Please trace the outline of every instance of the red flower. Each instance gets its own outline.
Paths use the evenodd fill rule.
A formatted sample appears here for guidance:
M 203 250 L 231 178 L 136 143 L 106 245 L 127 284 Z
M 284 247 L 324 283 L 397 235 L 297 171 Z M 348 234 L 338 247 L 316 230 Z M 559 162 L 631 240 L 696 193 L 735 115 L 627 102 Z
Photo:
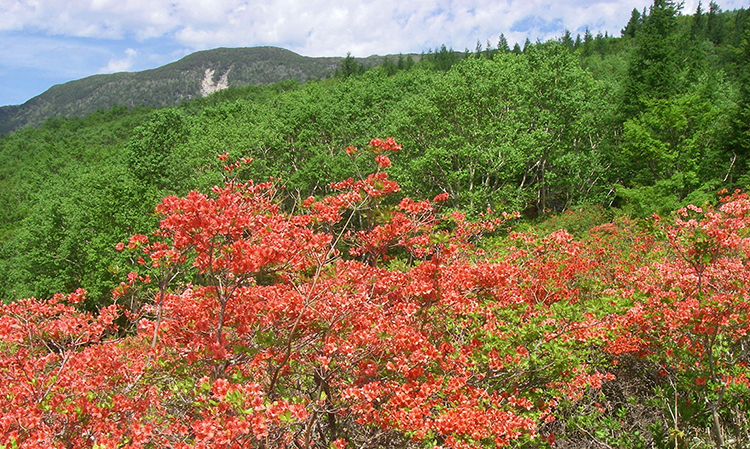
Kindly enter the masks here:
M 396 151 L 401 150 L 401 145 L 396 143 L 394 139 L 392 137 L 388 137 L 385 141 L 382 146 L 383 149 L 387 150 Z
M 435 203 L 444 201 L 448 200 L 450 196 L 449 193 L 445 192 L 438 195 L 433 198 L 433 202 L 435 202 Z
M 376 156 L 375 160 L 380 167 L 386 168 L 390 167 L 391 163 L 388 157 L 384 155 L 379 155 L 377 156 Z

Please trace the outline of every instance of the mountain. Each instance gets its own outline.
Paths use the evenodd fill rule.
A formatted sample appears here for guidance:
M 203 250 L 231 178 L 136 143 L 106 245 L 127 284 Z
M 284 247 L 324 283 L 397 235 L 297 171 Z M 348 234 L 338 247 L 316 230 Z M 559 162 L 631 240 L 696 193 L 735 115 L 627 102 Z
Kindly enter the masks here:
M 138 72 L 126 72 L 102 75 L 96 75 L 54 86 L 23 104 L 0 107 L 0 134 L 8 133 L 27 125 L 37 125 L 52 117 L 61 116 L 82 117 L 100 109 L 108 109 L 115 105 L 160 107 L 176 105 L 183 101 L 201 97 L 224 88 L 268 84 L 291 79 L 301 82 L 333 75 L 344 58 L 338 57 L 305 57 L 285 49 L 273 47 L 255 47 L 251 48 L 220 48 L 193 53 L 177 61 L 155 69 Z M 372 56 L 367 58 L 355 58 L 355 62 L 366 67 L 377 65 L 385 59 L 381 56 Z

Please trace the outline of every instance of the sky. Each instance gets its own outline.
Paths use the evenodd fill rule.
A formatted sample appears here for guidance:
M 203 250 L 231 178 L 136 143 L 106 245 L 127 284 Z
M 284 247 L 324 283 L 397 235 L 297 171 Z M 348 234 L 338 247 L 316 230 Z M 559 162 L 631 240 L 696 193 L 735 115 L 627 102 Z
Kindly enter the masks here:
M 195 51 L 221 47 L 277 46 L 308 56 L 344 56 L 349 53 L 360 58 L 375 54 L 419 53 L 445 45 L 456 50 L 475 49 L 478 41 L 496 46 L 502 32 L 512 44 L 560 37 L 567 28 L 575 35 L 589 28 L 595 36 L 599 32 L 619 36 L 635 7 L 641 11 L 653 2 L 645 0 L 282 0 L 0 0 L 0 106 L 23 103 L 54 85 L 96 74 L 146 70 L 167 64 Z M 724 10 L 748 8 L 748 0 L 718 0 L 717 4 Z M 693 14 L 699 0 L 684 0 L 683 14 Z

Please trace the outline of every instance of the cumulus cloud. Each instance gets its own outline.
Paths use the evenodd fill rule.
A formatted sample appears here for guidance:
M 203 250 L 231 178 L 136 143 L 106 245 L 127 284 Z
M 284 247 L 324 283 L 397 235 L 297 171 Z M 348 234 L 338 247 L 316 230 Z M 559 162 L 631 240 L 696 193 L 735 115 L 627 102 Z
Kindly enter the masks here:
M 120 39 L 129 34 L 144 38 L 161 36 L 179 26 L 181 17 L 176 13 L 172 2 L 159 0 L 149 1 L 137 0 L 0 0 L 0 15 L 4 18 L 0 25 L 0 30 L 40 30 L 52 35 L 112 39 Z
M 443 44 L 459 49 L 473 48 L 476 40 L 494 42 L 502 31 L 512 42 L 521 42 L 527 38 L 544 40 L 561 34 L 565 28 L 575 32 L 586 28 L 617 35 L 628 19 L 633 8 L 641 10 L 651 4 L 649 0 L 626 1 L 622 0 L 430 0 L 364 0 L 358 1 L 330 0 L 0 0 L 0 30 L 39 30 L 52 35 L 110 39 L 132 38 L 139 41 L 157 38 L 174 39 L 179 44 L 195 50 L 224 46 L 278 45 L 309 55 L 319 56 L 342 55 L 350 51 L 358 57 L 371 54 L 420 51 Z M 730 9 L 742 6 L 739 0 L 722 0 L 721 7 Z M 684 13 L 691 13 L 697 5 L 697 0 L 685 1 Z M 124 67 L 128 58 L 110 62 Z
M 108 64 L 104 67 L 100 68 L 99 73 L 112 73 L 128 71 L 133 67 L 134 61 L 138 55 L 138 51 L 132 48 L 126 48 L 125 53 L 126 57 L 118 59 L 113 58 L 109 60 Z
M 194 51 L 218 47 L 279 46 L 307 56 L 342 56 L 350 52 L 355 56 L 419 52 L 445 45 L 459 51 L 475 48 L 476 43 L 496 45 L 501 32 L 511 44 L 560 37 L 565 29 L 582 34 L 585 29 L 617 36 L 628 21 L 632 8 L 645 9 L 654 0 L 281 0 L 0 0 L 0 40 L 0 70 L 16 74 L 23 67 L 56 74 L 54 79 L 59 82 L 96 73 L 137 70 L 158 67 Z M 717 0 L 722 9 L 729 10 L 747 6 L 745 0 Z M 699 0 L 685 0 L 683 14 L 693 14 Z
M 280 45 L 307 55 L 325 56 L 342 55 L 351 52 L 357 57 L 378 53 L 417 52 L 443 44 L 459 49 L 473 48 L 476 40 L 496 42 L 502 31 L 514 41 L 522 41 L 527 37 L 543 40 L 560 34 L 565 28 L 578 29 L 586 19 L 591 19 L 590 28 L 599 23 L 604 27 L 609 26 L 610 33 L 622 27 L 629 17 L 632 7 L 621 2 L 602 1 L 585 3 L 570 0 L 557 2 L 477 0 L 458 2 L 439 0 L 403 2 L 395 0 L 350 2 L 296 0 L 244 3 L 226 5 L 223 14 L 214 14 L 215 20 L 204 20 L 199 23 L 191 23 L 175 32 L 175 37 L 183 44 L 197 48 L 208 48 L 220 46 L 269 45 Z

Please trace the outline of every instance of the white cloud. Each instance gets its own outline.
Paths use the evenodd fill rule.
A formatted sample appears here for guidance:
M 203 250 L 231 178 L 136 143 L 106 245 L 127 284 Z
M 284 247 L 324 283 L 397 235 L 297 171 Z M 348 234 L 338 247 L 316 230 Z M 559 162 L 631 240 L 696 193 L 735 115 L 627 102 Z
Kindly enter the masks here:
M 133 67 L 134 61 L 138 55 L 138 51 L 128 47 L 125 51 L 125 58 L 116 59 L 114 58 L 110 59 L 107 65 L 99 69 L 98 73 L 112 73 L 128 71 Z
M 473 47 L 476 40 L 495 39 L 502 31 L 515 42 L 529 37 L 533 40 L 558 36 L 560 27 L 574 31 L 588 26 L 593 31 L 607 31 L 615 36 L 627 21 L 633 8 L 642 9 L 651 3 L 647 0 L 627 1 L 619 0 L 556 1 L 480 0 L 420 0 L 414 1 L 392 0 L 351 2 L 340 0 L 176 0 L 2 0 L 0 4 L 0 13 L 3 17 L 0 30 L 36 29 L 55 35 L 115 39 L 131 36 L 140 40 L 173 35 L 180 43 L 195 49 L 229 46 L 280 45 L 312 55 L 341 55 L 349 51 L 359 56 L 375 53 L 415 51 L 444 43 L 455 48 Z M 524 17 L 537 26 L 523 31 L 510 31 Z M 684 13 L 692 13 L 698 0 L 689 0 L 685 6 Z M 723 0 L 727 9 L 741 6 L 739 0 Z
M 0 24 L 0 30 L 40 30 L 52 35 L 113 39 L 121 39 L 127 34 L 145 37 L 161 36 L 180 26 L 180 16 L 174 13 L 172 2 L 161 0 L 148 1 L 144 0 L 0 0 L 0 16 L 4 17 Z
M 497 44 L 500 33 L 504 33 L 510 44 L 560 37 L 566 28 L 576 35 L 588 27 L 593 33 L 606 32 L 617 37 L 628 20 L 633 7 L 642 10 L 654 0 L 296 0 L 0 0 L 0 70 L 16 74 L 23 67 L 54 75 L 56 80 L 72 79 L 96 73 L 153 68 L 175 60 L 193 51 L 218 47 L 280 46 L 307 56 L 342 56 L 349 52 L 356 56 L 378 54 L 419 52 L 445 45 L 459 51 L 475 48 L 476 42 Z M 724 11 L 747 6 L 746 0 L 717 0 Z M 699 0 L 685 0 L 683 14 L 693 14 Z M 707 10 L 708 0 L 703 0 L 703 8 Z
M 595 33 L 599 31 L 617 35 L 629 18 L 633 7 L 641 10 L 652 3 L 648 0 L 625 1 L 621 0 L 418 0 L 407 2 L 403 0 L 358 1 L 332 0 L 6 0 L 0 0 L 0 30 L 37 30 L 56 35 L 120 40 L 129 37 L 141 41 L 156 38 L 176 39 L 178 43 L 194 50 L 225 46 L 278 45 L 310 56 L 342 55 L 349 51 L 356 56 L 366 56 L 370 54 L 419 51 L 445 43 L 455 49 L 474 48 L 476 40 L 496 42 L 501 31 L 513 42 L 528 38 L 544 40 L 561 34 L 561 29 L 568 29 L 575 33 L 587 26 Z M 743 6 L 740 0 L 724 0 L 719 3 L 727 10 Z M 693 13 L 698 0 L 690 0 L 685 3 L 684 14 Z M 110 61 L 114 66 L 126 64 L 126 59 Z M 523 30 L 524 20 L 532 27 Z

